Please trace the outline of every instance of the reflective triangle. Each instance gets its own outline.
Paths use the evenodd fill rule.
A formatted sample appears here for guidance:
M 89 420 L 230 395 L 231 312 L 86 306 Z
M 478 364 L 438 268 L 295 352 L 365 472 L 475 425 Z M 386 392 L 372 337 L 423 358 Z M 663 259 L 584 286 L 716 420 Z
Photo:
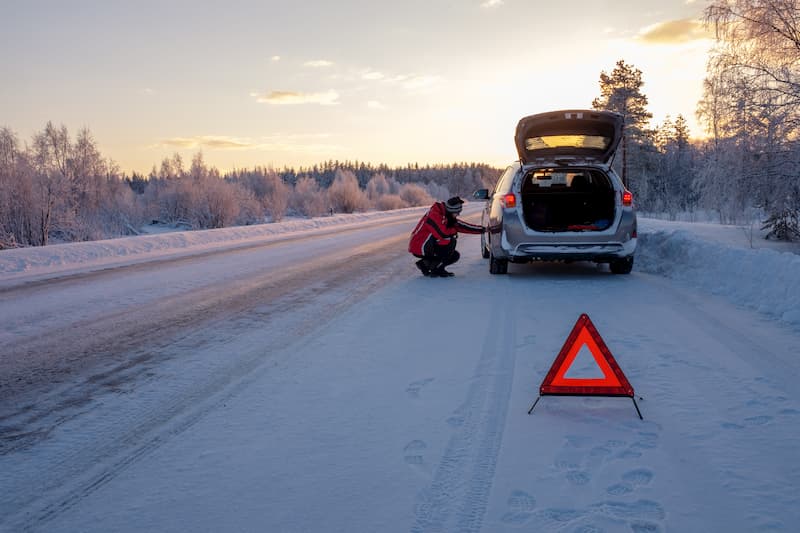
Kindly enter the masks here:
M 540 387 L 540 395 L 575 395 L 634 396 L 633 388 L 618 365 L 593 324 L 587 314 L 582 314 L 576 323 Z M 594 378 L 570 378 L 566 377 L 579 352 L 584 347 L 588 348 L 604 377 Z

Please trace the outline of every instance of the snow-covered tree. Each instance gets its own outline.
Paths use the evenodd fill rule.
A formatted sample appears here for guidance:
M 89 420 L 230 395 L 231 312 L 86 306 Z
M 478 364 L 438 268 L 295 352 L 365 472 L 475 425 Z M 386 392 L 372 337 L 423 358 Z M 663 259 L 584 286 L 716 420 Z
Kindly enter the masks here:
M 401 185 L 399 193 L 400 198 L 404 201 L 407 206 L 424 206 L 433 203 L 434 200 L 422 186 L 411 183 Z
M 800 188 L 796 162 L 798 158 L 797 138 L 800 130 L 800 7 L 796 0 L 723 0 L 712 2 L 705 10 L 705 20 L 715 30 L 717 41 L 709 59 L 703 97 L 698 107 L 698 115 L 704 122 L 715 144 L 709 166 L 727 165 L 727 170 L 739 173 L 727 176 L 730 183 L 748 188 L 746 193 L 717 182 L 720 187 L 716 194 L 727 195 L 726 202 L 737 204 L 733 199 L 746 196 L 749 204 L 764 209 L 768 215 L 767 228 L 780 229 L 775 235 L 800 237 L 800 231 L 795 222 L 800 214 Z M 732 154 L 723 153 L 723 150 L 734 150 Z
M 339 169 L 336 170 L 333 182 L 327 191 L 331 207 L 337 212 L 350 213 L 364 209 L 368 203 L 366 195 L 360 188 L 355 174 L 351 171 L 344 171 Z
M 321 190 L 319 185 L 316 180 L 308 176 L 301 176 L 297 181 L 290 196 L 289 206 L 295 211 L 309 217 L 315 217 L 323 215 L 328 209 L 326 194 Z

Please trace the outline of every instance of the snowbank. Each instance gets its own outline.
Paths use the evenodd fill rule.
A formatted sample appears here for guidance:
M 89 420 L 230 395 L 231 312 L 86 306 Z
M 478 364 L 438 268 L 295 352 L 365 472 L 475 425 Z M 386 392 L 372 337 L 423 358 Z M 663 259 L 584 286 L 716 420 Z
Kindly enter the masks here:
M 800 254 L 774 249 L 797 250 L 796 246 L 786 243 L 768 243 L 757 236 L 751 241 L 747 231 L 739 227 L 708 224 L 674 223 L 644 219 L 641 224 L 635 269 L 677 280 L 711 293 L 722 296 L 735 303 L 796 326 L 800 326 Z
M 18 279 L 22 277 L 40 277 L 119 266 L 179 256 L 187 256 L 215 250 L 228 249 L 270 241 L 293 233 L 359 224 L 367 220 L 389 220 L 423 212 L 425 208 L 418 207 L 399 210 L 338 215 L 308 219 L 295 219 L 275 223 L 210 230 L 180 231 L 88 242 L 62 244 L 0 251 L 0 280 Z

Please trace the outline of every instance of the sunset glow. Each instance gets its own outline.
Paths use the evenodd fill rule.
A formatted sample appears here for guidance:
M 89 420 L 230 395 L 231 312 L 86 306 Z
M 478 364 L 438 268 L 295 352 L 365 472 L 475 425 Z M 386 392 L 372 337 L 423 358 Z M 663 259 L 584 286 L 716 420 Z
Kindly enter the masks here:
M 703 134 L 695 119 L 710 38 L 700 19 L 704 6 L 679 0 L 645 3 L 629 1 L 610 3 L 599 11 L 595 2 L 578 1 L 568 5 L 507 0 L 375 2 L 365 8 L 364 3 L 311 1 L 300 5 L 271 1 L 239 1 L 232 4 L 141 1 L 133 4 L 98 1 L 68 2 L 51 1 L 5 2 L 0 7 L 3 83 L 0 87 L 0 125 L 10 128 L 25 142 L 49 121 L 75 131 L 88 126 L 104 154 L 116 161 L 124 171 L 145 172 L 176 151 L 187 159 L 202 149 L 206 161 L 222 170 L 260 165 L 301 166 L 336 158 L 394 165 L 474 161 L 501 166 L 516 158 L 513 136 L 517 120 L 529 114 L 560 108 L 588 108 L 599 93 L 598 78 L 621 58 L 642 71 L 654 125 L 683 114 L 694 136 Z

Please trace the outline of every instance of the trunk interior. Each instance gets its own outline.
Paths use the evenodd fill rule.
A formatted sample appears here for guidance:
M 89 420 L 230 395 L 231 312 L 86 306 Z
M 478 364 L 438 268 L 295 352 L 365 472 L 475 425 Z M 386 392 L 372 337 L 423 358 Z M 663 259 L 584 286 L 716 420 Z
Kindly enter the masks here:
M 594 169 L 540 169 L 529 172 L 524 178 L 521 190 L 522 211 L 526 225 L 531 229 L 544 232 L 587 231 L 599 231 L 607 229 L 614 221 L 615 193 L 608 177 L 601 171 Z

